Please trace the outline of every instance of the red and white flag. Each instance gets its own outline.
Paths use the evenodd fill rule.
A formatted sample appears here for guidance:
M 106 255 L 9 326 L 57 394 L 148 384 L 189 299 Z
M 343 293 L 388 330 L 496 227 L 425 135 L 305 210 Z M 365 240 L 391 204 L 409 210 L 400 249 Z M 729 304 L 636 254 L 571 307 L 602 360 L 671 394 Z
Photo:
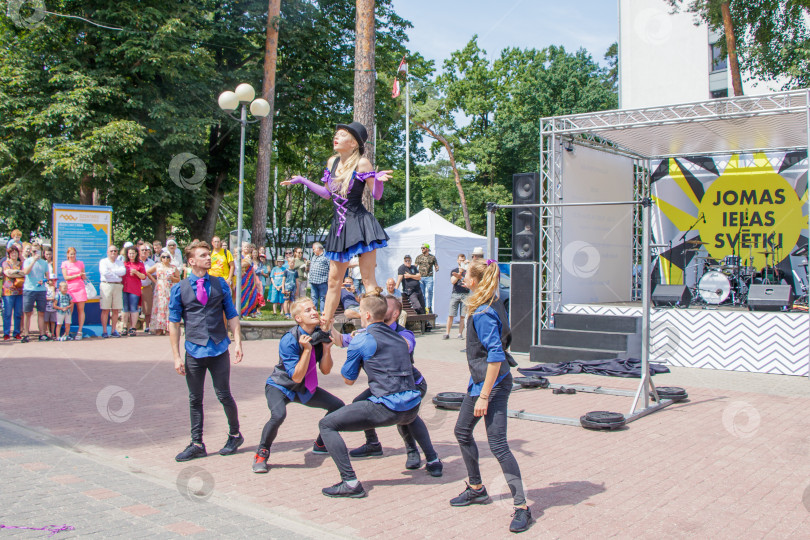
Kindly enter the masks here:
M 403 57 L 397 69 L 397 73 L 394 80 L 392 92 L 392 98 L 396 98 L 400 95 L 401 91 L 399 80 L 398 78 L 400 73 L 405 73 L 407 76 L 407 68 L 408 68 L 405 55 Z

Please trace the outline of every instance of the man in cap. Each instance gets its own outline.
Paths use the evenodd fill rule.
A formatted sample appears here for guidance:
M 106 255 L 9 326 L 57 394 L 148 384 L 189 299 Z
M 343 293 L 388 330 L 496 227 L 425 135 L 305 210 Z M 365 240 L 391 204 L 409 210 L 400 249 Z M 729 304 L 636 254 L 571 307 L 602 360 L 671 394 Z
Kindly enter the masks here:
M 432 312 L 433 299 L 434 271 L 439 271 L 439 266 L 436 257 L 430 253 L 430 246 L 427 242 L 421 245 L 421 254 L 416 258 L 415 263 L 418 269 L 421 279 L 419 282 L 425 301 L 424 306 L 427 312 Z

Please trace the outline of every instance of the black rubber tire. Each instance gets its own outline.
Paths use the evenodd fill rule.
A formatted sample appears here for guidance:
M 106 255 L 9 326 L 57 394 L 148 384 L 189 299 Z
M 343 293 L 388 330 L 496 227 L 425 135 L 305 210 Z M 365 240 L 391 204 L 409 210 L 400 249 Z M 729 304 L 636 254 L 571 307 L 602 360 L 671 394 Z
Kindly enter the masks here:
M 620 422 L 624 423 L 626 421 L 625 416 L 621 413 L 606 411 L 592 411 L 581 417 L 592 423 L 607 424 L 611 424 Z
M 460 410 L 461 406 L 461 402 L 448 402 L 437 399 L 435 395 L 432 401 L 435 407 L 448 410 Z
M 514 377 L 513 382 L 519 385 L 523 388 L 548 388 L 549 382 L 547 378 L 541 377 Z
M 585 415 L 580 418 L 580 423 L 583 428 L 594 430 L 604 430 L 606 431 L 618 429 L 625 426 L 626 422 L 623 418 L 621 421 L 609 423 L 595 422 L 588 420 Z
M 663 399 L 670 399 L 676 402 L 678 402 L 688 398 L 688 394 L 683 388 L 677 387 L 657 387 L 656 389 L 660 398 Z M 654 399 L 652 392 L 650 392 L 650 397 Z
M 461 403 L 464 399 L 466 395 L 465 393 L 453 392 L 440 392 L 436 394 L 435 399 L 444 402 L 450 402 Z

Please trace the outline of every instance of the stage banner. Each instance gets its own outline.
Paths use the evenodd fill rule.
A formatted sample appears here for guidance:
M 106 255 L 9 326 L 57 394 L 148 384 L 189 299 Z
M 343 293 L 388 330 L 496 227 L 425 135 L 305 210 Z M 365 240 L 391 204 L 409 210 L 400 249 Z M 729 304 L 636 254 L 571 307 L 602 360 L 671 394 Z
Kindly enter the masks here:
M 100 291 L 99 261 L 107 256 L 107 248 L 111 243 L 112 207 L 106 206 L 72 205 L 65 205 L 53 204 L 53 235 L 54 267 L 60 281 L 62 282 L 61 263 L 66 260 L 66 252 L 69 247 L 74 247 L 77 252 L 77 259 L 84 263 L 87 279 L 95 285 L 97 291 Z M 98 303 L 96 299 L 87 303 Z
M 801 263 L 808 243 L 807 186 L 807 153 L 802 151 L 783 151 L 660 159 L 651 161 L 651 190 L 655 204 L 652 217 L 654 243 L 669 245 L 658 253 L 658 275 L 662 283 L 695 285 L 706 271 L 727 269 L 729 264 L 738 264 L 746 276 L 774 272 L 780 281 L 793 285 L 796 292 L 800 290 L 800 281 L 806 277 Z

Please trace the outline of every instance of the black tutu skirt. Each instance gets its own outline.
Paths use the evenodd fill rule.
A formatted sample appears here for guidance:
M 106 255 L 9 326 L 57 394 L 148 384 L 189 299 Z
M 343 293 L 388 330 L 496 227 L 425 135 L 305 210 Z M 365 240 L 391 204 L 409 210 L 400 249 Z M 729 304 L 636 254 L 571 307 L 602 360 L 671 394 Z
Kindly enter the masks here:
M 340 262 L 347 262 L 353 257 L 386 246 L 389 237 L 377 220 L 370 212 L 364 208 L 351 212 L 347 212 L 342 228 L 338 216 L 333 217 L 332 224 L 324 245 L 328 258 Z

